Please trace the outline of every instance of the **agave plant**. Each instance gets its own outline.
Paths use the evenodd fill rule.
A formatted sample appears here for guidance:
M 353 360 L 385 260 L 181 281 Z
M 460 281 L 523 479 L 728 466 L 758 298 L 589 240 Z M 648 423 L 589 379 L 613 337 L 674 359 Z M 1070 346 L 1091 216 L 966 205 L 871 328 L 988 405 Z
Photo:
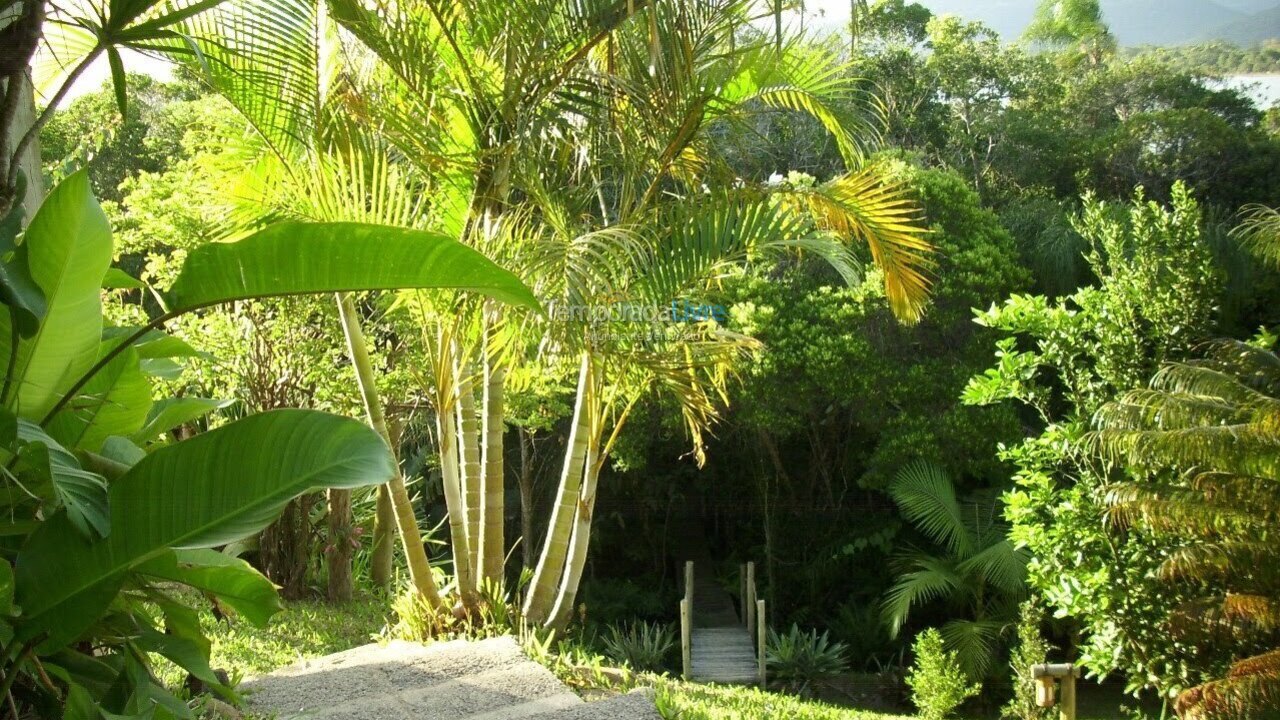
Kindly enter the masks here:
M 847 647 L 842 643 L 830 640 L 826 631 L 819 634 L 817 630 L 803 631 L 794 623 L 787 632 L 780 634 L 770 629 L 766 649 L 766 658 L 770 675 L 791 691 L 804 694 L 814 681 L 844 672 L 847 668 Z
M 1160 568 L 1162 578 L 1183 588 L 1194 597 L 1170 617 L 1170 629 L 1183 636 L 1201 637 L 1207 624 L 1217 630 L 1215 637 L 1235 638 L 1240 651 L 1224 676 L 1183 691 L 1175 701 L 1179 717 L 1240 718 L 1267 717 L 1280 703 L 1280 649 L 1273 640 L 1280 623 L 1280 551 L 1273 538 L 1280 529 L 1280 453 L 1280 360 L 1274 353 L 1236 341 L 1219 341 L 1204 347 L 1202 358 L 1166 365 L 1153 377 L 1147 389 L 1133 390 L 1098 412 L 1090 447 L 1105 460 L 1125 467 L 1135 479 L 1113 485 L 1108 491 L 1109 519 L 1120 526 L 1139 525 L 1168 540 L 1172 549 Z
M 615 661 L 638 671 L 660 672 L 664 670 L 676 642 L 674 630 L 667 624 L 642 622 L 611 626 L 601 639 L 606 655 Z
M 1026 553 L 1012 546 L 995 497 L 988 495 L 962 503 L 949 476 L 939 466 L 920 461 L 901 470 L 887 489 L 906 518 L 939 547 L 940 552 L 914 548 L 899 555 L 895 561 L 900 577 L 884 598 L 881 614 L 896 637 L 913 610 L 937 601 L 952 608 L 954 618 L 939 628 L 948 650 L 956 653 L 965 672 L 974 680 L 984 679 L 993 668 L 1004 633 L 1016 621 L 1019 601 L 1026 595 Z

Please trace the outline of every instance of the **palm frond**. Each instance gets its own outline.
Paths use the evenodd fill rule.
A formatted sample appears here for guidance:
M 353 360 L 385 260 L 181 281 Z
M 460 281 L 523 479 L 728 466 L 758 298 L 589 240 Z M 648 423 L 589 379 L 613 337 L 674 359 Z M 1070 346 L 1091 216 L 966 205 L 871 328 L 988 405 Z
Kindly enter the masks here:
M 962 578 L 958 575 L 951 561 L 918 553 L 899 559 L 903 565 L 913 569 L 900 575 L 898 580 L 886 595 L 881 607 L 881 615 L 889 625 L 891 635 L 896 637 L 908 618 L 911 609 L 948 596 L 963 584 Z
M 972 529 L 966 524 L 962 509 L 950 477 L 940 467 L 925 461 L 916 461 L 902 469 L 888 486 L 888 492 L 898 505 L 904 516 L 938 544 L 947 548 L 952 555 L 967 556 L 976 551 Z
M 996 649 L 1000 643 L 1000 636 L 1011 623 L 1003 620 L 983 620 L 955 619 L 946 623 L 939 629 L 946 648 L 956 654 L 957 660 L 967 676 L 973 680 L 985 678 L 995 663 Z
M 929 294 L 932 246 L 926 238 L 927 232 L 920 222 L 918 207 L 908 199 L 904 186 L 882 181 L 870 168 L 839 177 L 812 189 L 787 189 L 780 192 L 785 201 L 814 218 L 821 229 L 834 233 L 845 241 L 866 243 L 874 263 L 883 270 L 886 296 L 895 315 L 905 322 L 913 323 L 921 319 Z
M 1016 548 L 1012 542 L 1005 538 L 984 547 L 976 553 L 962 560 L 957 567 L 961 573 L 980 577 L 988 584 L 999 589 L 1013 598 L 1020 599 L 1027 593 L 1026 574 L 1029 557 L 1026 551 Z

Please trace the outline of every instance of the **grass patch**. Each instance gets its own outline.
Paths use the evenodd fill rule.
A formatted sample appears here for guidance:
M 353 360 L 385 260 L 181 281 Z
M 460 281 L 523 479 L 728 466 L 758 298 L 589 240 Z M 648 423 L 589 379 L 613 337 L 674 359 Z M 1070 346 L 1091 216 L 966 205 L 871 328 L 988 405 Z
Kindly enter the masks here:
M 266 628 L 258 628 L 240 618 L 220 622 L 207 612 L 201 612 L 201 623 L 211 643 L 211 667 L 225 669 L 234 683 L 244 678 L 262 675 L 300 660 L 335 653 L 374 641 L 384 627 L 391 613 L 388 599 L 365 596 L 342 605 L 335 605 L 317 600 L 287 601 L 285 610 L 275 615 Z M 156 669 L 162 680 L 171 686 L 180 685 L 186 674 L 174 665 L 159 662 Z M 188 599 L 194 607 L 201 607 L 204 601 L 194 592 Z
M 657 704 L 662 716 L 670 720 L 741 720 L 747 718 L 774 718 L 792 720 L 910 720 L 910 716 L 894 715 L 841 707 L 788 695 L 746 687 L 696 684 L 666 678 L 656 680 Z

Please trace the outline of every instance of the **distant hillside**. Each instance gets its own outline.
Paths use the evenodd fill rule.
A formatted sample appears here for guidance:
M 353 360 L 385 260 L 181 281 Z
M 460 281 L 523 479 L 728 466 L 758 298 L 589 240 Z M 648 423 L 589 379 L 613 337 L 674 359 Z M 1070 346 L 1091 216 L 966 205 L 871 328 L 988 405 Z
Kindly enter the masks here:
M 1223 40 L 1239 44 L 1252 44 L 1265 39 L 1280 37 L 1280 3 L 1276 0 L 1101 0 L 1104 16 L 1121 45 L 1129 47 L 1143 45 L 1173 45 L 1210 40 Z M 989 24 L 1008 41 L 1019 37 L 1031 20 L 1037 0 L 918 0 L 936 13 L 952 13 Z
M 1222 40 L 1239 45 L 1253 45 L 1269 39 L 1280 38 L 1280 6 L 1278 6 L 1217 27 L 1213 30 L 1200 36 L 1200 40 Z

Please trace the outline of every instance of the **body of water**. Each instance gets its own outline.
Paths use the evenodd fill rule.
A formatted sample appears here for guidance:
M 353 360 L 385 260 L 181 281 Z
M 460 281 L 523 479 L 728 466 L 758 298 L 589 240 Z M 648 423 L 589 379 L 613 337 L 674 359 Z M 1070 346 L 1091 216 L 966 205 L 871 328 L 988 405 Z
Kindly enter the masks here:
M 1226 77 L 1224 84 L 1230 87 L 1242 90 L 1256 101 L 1259 108 L 1266 109 L 1280 101 L 1280 75 L 1235 75 Z

